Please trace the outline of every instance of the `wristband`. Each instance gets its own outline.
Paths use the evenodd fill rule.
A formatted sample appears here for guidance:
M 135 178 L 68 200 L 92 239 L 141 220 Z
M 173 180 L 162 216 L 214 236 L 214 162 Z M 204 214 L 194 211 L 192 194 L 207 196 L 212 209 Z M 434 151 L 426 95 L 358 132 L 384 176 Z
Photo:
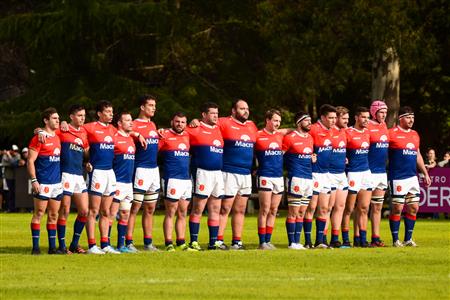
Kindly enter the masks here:
M 31 183 L 37 182 L 38 181 L 37 178 L 32 178 L 31 181 Z

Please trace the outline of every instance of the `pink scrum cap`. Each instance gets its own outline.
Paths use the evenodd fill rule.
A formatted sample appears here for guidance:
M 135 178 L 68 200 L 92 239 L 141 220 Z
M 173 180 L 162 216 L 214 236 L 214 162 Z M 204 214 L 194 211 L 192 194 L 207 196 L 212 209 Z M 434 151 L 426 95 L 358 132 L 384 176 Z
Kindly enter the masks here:
M 371 104 L 370 109 L 370 113 L 373 119 L 376 119 L 376 113 L 381 109 L 388 109 L 388 108 L 385 102 L 380 100 L 376 100 Z

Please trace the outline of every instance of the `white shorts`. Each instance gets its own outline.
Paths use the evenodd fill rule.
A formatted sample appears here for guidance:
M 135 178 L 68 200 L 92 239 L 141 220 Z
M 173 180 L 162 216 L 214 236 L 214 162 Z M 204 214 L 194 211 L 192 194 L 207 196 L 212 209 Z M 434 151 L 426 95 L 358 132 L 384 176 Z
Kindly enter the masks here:
M 133 187 L 132 183 L 128 183 L 118 182 L 116 184 L 116 191 L 113 199 L 115 203 L 116 202 L 120 202 L 120 210 L 128 210 L 128 212 L 131 208 L 131 203 L 133 199 Z
M 348 188 L 348 182 L 347 177 L 345 173 L 341 173 L 337 174 L 329 173 L 329 175 L 331 190 L 347 190 Z
M 63 192 L 61 183 L 56 183 L 58 184 L 40 184 L 39 192 L 38 194 L 34 194 L 34 198 L 41 200 L 46 200 L 52 199 L 60 201 Z
M 275 194 L 280 194 L 284 192 L 284 181 L 283 177 L 270 177 L 258 176 L 257 178 L 257 182 L 258 190 L 263 191 L 272 191 L 274 195 Z
M 189 179 L 181 179 L 169 178 L 168 181 L 164 180 L 163 183 L 164 198 L 172 202 L 176 202 L 180 199 L 188 200 L 189 201 L 192 197 L 192 181 Z
M 160 189 L 160 176 L 158 167 L 154 168 L 142 168 L 138 167 L 135 171 L 134 182 L 134 193 L 157 193 Z
M 194 195 L 199 198 L 207 198 L 212 195 L 217 198 L 223 198 L 224 192 L 224 185 L 222 171 L 219 170 L 215 171 L 205 170 L 200 168 L 196 170 L 195 184 L 195 188 Z
M 349 189 L 349 193 L 353 193 L 353 194 L 357 193 L 361 190 L 365 190 L 370 191 L 372 190 L 372 180 L 371 173 L 368 169 L 367 171 L 357 172 L 348 172 L 347 176 L 348 178 Z
M 112 169 L 108 170 L 103 170 L 95 169 L 90 173 L 89 180 L 89 193 L 100 196 L 111 196 L 115 194 L 116 190 L 116 179 L 114 171 Z
M 383 191 L 387 190 L 388 185 L 387 184 L 387 174 L 385 173 L 373 173 L 371 174 L 372 180 L 372 190 L 378 189 Z
M 302 205 L 304 206 L 308 206 L 310 200 L 313 194 L 313 180 L 311 179 L 299 178 L 297 177 L 287 178 L 288 182 L 287 184 L 288 188 L 288 206 L 298 206 Z
M 87 192 L 87 188 L 85 180 L 83 176 L 81 175 L 77 175 L 64 172 L 63 171 L 61 179 L 63 190 L 63 194 L 66 195 L 72 195 L 75 193 L 82 193 Z
M 320 193 L 330 193 L 331 189 L 330 179 L 329 177 L 329 173 L 312 173 L 313 187 L 313 194 L 317 195 Z
M 252 182 L 250 174 L 246 175 L 239 174 L 226 172 L 222 172 L 223 177 L 224 189 L 224 198 L 232 198 L 238 194 L 242 196 L 250 196 L 252 189 Z
M 420 189 L 418 177 L 416 176 L 405 179 L 397 180 L 392 180 L 389 182 L 391 191 L 392 198 L 392 202 L 396 204 L 409 204 L 418 203 L 420 199 L 419 200 L 420 193 Z

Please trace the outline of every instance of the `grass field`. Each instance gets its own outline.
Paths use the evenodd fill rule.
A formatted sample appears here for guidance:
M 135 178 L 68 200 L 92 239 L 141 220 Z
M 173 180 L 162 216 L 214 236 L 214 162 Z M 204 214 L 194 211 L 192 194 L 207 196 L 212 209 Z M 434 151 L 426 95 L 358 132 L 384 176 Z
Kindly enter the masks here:
M 246 228 L 243 238 L 249 251 L 166 252 L 95 256 L 89 255 L 53 256 L 45 254 L 36 257 L 30 255 L 31 241 L 29 226 L 31 214 L 0 214 L 1 299 L 171 299 L 175 298 L 196 299 L 303 299 L 364 299 L 386 298 L 397 299 L 450 299 L 450 221 L 418 220 L 414 237 L 418 244 L 418 248 L 347 249 L 295 251 L 287 250 L 283 216 L 279 218 L 276 225 L 273 241 L 279 249 L 275 251 L 264 251 L 252 250 L 257 248 L 256 216 L 249 216 L 246 220 Z M 162 218 L 159 214 L 155 222 L 154 240 L 157 246 L 163 247 Z M 390 245 L 390 237 L 387 220 L 382 223 L 382 236 Z M 41 233 L 41 247 L 46 253 L 47 235 L 45 228 Z M 207 242 L 207 225 L 202 223 L 200 241 Z M 142 232 L 138 230 L 135 236 L 137 246 L 142 248 Z M 70 215 L 67 235 L 71 238 L 74 215 Z M 83 235 L 82 245 L 86 247 L 86 239 Z M 230 238 L 229 230 L 226 235 L 226 243 Z M 112 240 L 116 241 L 114 229 Z

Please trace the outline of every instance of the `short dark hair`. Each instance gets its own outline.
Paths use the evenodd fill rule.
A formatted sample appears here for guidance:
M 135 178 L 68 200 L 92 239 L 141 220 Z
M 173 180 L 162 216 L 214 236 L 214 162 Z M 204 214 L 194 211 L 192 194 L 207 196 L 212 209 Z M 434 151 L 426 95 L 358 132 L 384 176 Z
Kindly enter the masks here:
M 329 113 L 334 112 L 336 113 L 336 108 L 333 106 L 329 104 L 323 104 L 319 109 L 319 115 L 322 116 L 327 116 Z
M 70 106 L 69 111 L 69 115 L 74 114 L 82 110 L 85 110 L 85 107 L 83 105 L 79 104 L 74 104 Z
M 414 110 L 409 106 L 402 106 L 401 108 L 400 106 L 399 112 L 399 116 L 405 114 L 414 114 Z
M 145 94 L 143 95 L 138 97 L 139 106 L 143 106 L 144 105 L 150 100 L 154 100 L 156 103 L 157 99 L 155 96 L 149 94 Z
M 132 114 L 128 111 L 125 110 L 115 115 L 114 116 L 113 124 L 116 126 L 118 126 L 118 122 L 122 120 L 122 116 L 125 115 L 130 115 Z
M 171 120 L 172 120 L 176 117 L 183 118 L 183 117 L 187 118 L 186 114 L 180 111 L 177 112 L 173 113 L 175 114 L 172 114 Z
M 204 102 L 200 108 L 201 112 L 204 113 L 208 113 L 208 112 L 210 108 L 217 109 L 220 107 L 215 103 L 213 102 L 205 102 L 205 104 Z
M 45 120 L 49 120 L 51 116 L 52 115 L 56 113 L 57 113 L 57 112 L 56 108 L 52 107 L 49 107 L 47 108 L 43 111 L 41 115 L 43 123 L 44 121 Z
M 279 110 L 275 109 L 270 109 L 266 111 L 265 116 L 265 120 L 269 120 L 272 119 L 273 115 L 275 115 L 275 114 L 280 116 L 281 118 L 281 112 Z
M 366 112 L 370 113 L 370 112 L 369 108 L 360 106 L 358 107 L 357 107 L 355 111 L 355 115 L 358 116 L 362 114 L 360 113 L 364 113 Z
M 297 124 L 299 121 L 303 116 L 308 116 L 309 118 L 309 114 L 306 112 L 304 111 L 300 111 L 296 113 L 294 119 L 295 124 Z
M 336 109 L 337 116 L 341 116 L 349 113 L 349 109 L 343 106 L 337 106 Z
M 97 103 L 96 108 L 96 113 L 101 112 L 103 112 L 104 109 L 110 107 L 112 107 L 112 103 L 109 101 L 105 100 L 101 100 Z
M 232 103 L 232 109 L 236 109 L 237 108 L 237 104 L 240 100 L 241 101 L 247 102 L 243 99 L 241 98 L 235 98 Z

